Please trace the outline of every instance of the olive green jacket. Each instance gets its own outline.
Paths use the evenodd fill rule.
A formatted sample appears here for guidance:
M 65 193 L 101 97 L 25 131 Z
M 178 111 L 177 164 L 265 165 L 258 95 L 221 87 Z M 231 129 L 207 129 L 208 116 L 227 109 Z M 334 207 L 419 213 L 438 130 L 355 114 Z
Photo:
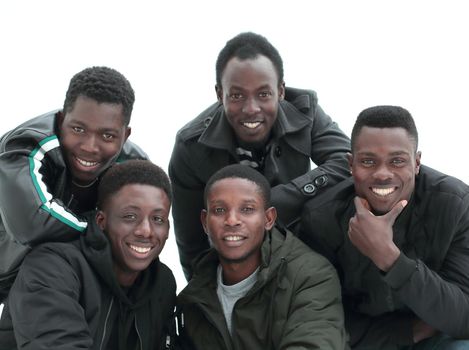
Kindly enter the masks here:
M 335 270 L 327 260 L 311 250 L 288 231 L 286 234 L 275 228 L 267 233 L 262 248 L 262 262 L 256 283 L 246 296 L 238 300 L 234 307 L 232 315 L 232 336 L 230 335 L 217 294 L 216 270 L 219 263 L 216 251 L 212 249 L 195 264 L 194 277 L 178 297 L 178 307 L 180 340 L 189 349 L 293 349 L 345 349 L 345 333 L 339 281 Z M 193 342 L 193 347 L 187 346 L 187 342 Z

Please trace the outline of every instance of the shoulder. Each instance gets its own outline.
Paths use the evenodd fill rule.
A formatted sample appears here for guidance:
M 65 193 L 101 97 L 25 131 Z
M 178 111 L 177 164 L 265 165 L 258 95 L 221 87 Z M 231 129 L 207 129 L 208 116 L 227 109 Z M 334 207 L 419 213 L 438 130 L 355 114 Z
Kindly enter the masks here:
M 177 133 L 176 138 L 184 142 L 194 138 L 198 138 L 210 124 L 215 116 L 223 109 L 222 105 L 218 101 L 210 106 L 202 112 L 195 118 L 182 127 Z
M 450 205 L 461 206 L 463 203 L 466 208 L 469 203 L 469 186 L 462 181 L 454 177 L 447 175 L 429 167 L 422 165 L 416 180 L 415 194 L 419 203 L 427 203 L 440 206 L 452 206 Z
M 12 142 L 18 143 L 19 145 L 23 145 L 27 142 L 32 142 L 38 143 L 51 136 L 55 136 L 56 132 L 56 115 L 60 110 L 55 110 L 29 120 L 19 125 L 2 136 L 0 140 L 0 150 L 4 151 L 7 143 Z

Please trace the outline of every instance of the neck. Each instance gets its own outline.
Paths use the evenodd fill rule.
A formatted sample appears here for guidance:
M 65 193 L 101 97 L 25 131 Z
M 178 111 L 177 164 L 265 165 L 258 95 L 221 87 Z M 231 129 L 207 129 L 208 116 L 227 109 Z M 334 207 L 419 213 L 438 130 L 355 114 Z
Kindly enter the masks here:
M 92 186 L 97 182 L 98 178 L 93 179 L 90 183 L 86 184 L 81 184 L 72 179 L 71 181 L 73 185 L 79 188 L 88 188 Z
M 233 285 L 238 283 L 242 281 L 251 275 L 260 265 L 260 259 L 258 262 L 249 264 L 245 263 L 237 263 L 222 261 L 220 263 L 222 267 L 222 271 L 223 283 L 226 285 Z

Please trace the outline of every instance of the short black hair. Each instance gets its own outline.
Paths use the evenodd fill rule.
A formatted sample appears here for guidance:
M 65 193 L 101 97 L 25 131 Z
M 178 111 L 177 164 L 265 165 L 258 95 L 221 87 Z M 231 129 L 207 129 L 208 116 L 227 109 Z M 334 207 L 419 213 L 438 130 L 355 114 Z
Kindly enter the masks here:
M 109 198 L 111 196 L 117 192 L 126 185 L 135 184 L 150 185 L 162 189 L 167 195 L 170 203 L 172 199 L 171 194 L 171 187 L 169 178 L 163 169 L 148 160 L 129 160 L 122 163 L 116 163 L 108 169 L 102 177 L 98 189 L 97 209 L 102 209 Z
M 125 125 L 129 125 L 134 102 L 135 100 L 135 95 L 130 83 L 123 75 L 114 69 L 101 66 L 95 66 L 83 70 L 72 77 L 65 98 L 63 109 L 64 114 L 73 110 L 75 103 L 78 97 L 82 96 L 90 98 L 100 103 L 105 103 L 118 104 L 122 105 L 124 116 L 124 121 Z
M 271 190 L 270 185 L 266 178 L 261 173 L 254 169 L 246 165 L 236 164 L 232 164 L 220 169 L 211 176 L 207 183 L 205 187 L 204 194 L 204 206 L 207 207 L 207 201 L 208 195 L 213 185 L 218 181 L 228 178 L 238 178 L 245 179 L 252 182 L 257 185 L 258 191 L 262 197 L 266 209 L 271 206 Z
M 229 40 L 219 54 L 216 63 L 216 83 L 218 87 L 221 87 L 221 78 L 228 62 L 231 58 L 236 57 L 241 60 L 250 59 L 254 59 L 261 55 L 266 56 L 272 63 L 278 75 L 278 80 L 279 86 L 284 80 L 283 61 L 278 51 L 264 36 L 251 32 L 245 32 L 240 34 Z
M 398 106 L 382 105 L 368 108 L 364 110 L 359 114 L 352 130 L 351 139 L 351 147 L 353 153 L 356 139 L 358 135 L 363 127 L 384 128 L 402 128 L 406 130 L 409 135 L 415 142 L 415 151 L 418 147 L 418 132 L 414 120 L 409 111 L 404 108 Z

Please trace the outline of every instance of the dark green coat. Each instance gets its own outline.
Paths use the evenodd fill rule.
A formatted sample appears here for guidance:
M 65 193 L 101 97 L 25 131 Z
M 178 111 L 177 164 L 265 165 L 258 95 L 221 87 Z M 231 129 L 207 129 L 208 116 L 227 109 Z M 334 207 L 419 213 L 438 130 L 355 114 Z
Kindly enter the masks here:
M 346 155 L 350 150 L 350 141 L 318 104 L 316 95 L 313 91 L 296 89 L 287 87 L 284 100 L 279 103 L 278 116 L 273 128 L 273 133 L 262 172 L 272 187 L 272 202 L 284 224 L 293 224 L 300 216 L 302 207 L 305 201 L 314 197 L 325 189 L 350 175 Z M 178 131 L 169 166 L 169 175 L 172 181 L 174 196 L 172 211 L 174 222 L 174 228 L 182 266 L 187 278 L 192 274 L 191 261 L 200 253 L 210 247 L 200 221 L 200 213 L 203 208 L 203 190 L 209 178 L 218 170 L 230 164 L 238 163 L 239 159 L 235 151 L 237 144 L 233 131 L 226 118 L 222 104 L 215 103 Z M 312 170 L 311 161 L 319 167 Z
M 216 271 L 219 263 L 216 251 L 210 250 L 195 266 L 194 277 L 178 297 L 178 303 L 179 321 L 183 320 L 184 326 L 179 328 L 184 337 L 191 339 L 198 350 L 215 349 L 219 350 L 258 349 L 344 349 L 345 333 L 343 326 L 343 315 L 338 278 L 334 269 L 326 259 L 312 251 L 289 232 L 285 235 L 275 228 L 267 234 L 262 247 L 262 262 L 258 275 L 258 280 L 246 296 L 237 301 L 234 307 L 232 317 L 233 337 L 230 336 L 217 294 Z

